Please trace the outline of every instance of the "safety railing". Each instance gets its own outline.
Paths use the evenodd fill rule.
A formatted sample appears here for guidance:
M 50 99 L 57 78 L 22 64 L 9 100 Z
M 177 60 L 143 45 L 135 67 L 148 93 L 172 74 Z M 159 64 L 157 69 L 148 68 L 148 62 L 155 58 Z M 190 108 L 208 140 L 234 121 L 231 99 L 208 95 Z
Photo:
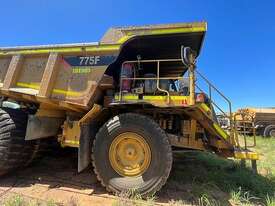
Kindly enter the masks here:
M 248 113 L 242 112 L 237 112 L 239 113 L 235 113 L 233 118 L 234 120 L 234 129 L 237 139 L 240 133 L 243 137 L 244 141 L 244 147 L 245 149 L 256 146 L 256 131 L 254 121 L 254 117 Z M 248 144 L 247 138 L 249 134 L 251 136 L 253 137 L 253 141 L 252 144 Z M 237 118 L 238 117 L 240 118 Z
M 235 128 L 235 124 L 233 120 L 232 105 L 231 101 L 218 89 L 202 74 L 197 70 L 196 69 L 196 73 L 197 77 L 200 77 L 206 84 L 208 88 L 208 95 L 209 101 L 214 108 L 211 108 L 212 110 L 217 109 L 224 117 L 229 119 L 229 128 L 230 142 L 235 145 L 237 146 L 241 145 L 239 143 L 238 135 L 236 135 Z M 214 100 L 213 95 L 214 92 L 220 96 L 224 101 L 227 105 L 227 111 L 229 112 L 224 111 Z M 201 88 L 200 87 L 196 81 L 195 85 L 196 87 L 199 91 L 204 93 L 205 91 Z
M 155 77 L 136 77 L 135 73 L 134 76 L 135 77 L 122 77 L 124 76 L 120 75 L 120 85 L 121 85 L 124 80 L 156 80 L 156 86 L 158 91 L 166 93 L 167 99 L 167 103 L 169 103 L 170 99 L 170 92 L 167 90 L 160 87 L 160 80 L 181 80 L 185 78 L 183 77 L 160 77 L 160 66 L 161 62 L 182 62 L 182 59 L 160 59 L 156 60 L 137 60 L 127 61 L 123 62 L 122 67 L 123 68 L 125 64 L 132 64 L 134 63 L 140 66 L 141 63 L 155 63 L 157 64 L 156 69 L 157 76 Z M 121 101 L 123 92 L 122 91 L 122 87 L 120 86 L 119 96 L 119 101 Z
M 251 117 L 249 116 L 250 120 L 252 118 L 251 122 L 252 126 L 251 125 L 253 139 L 253 143 L 249 145 L 247 139 L 248 132 L 247 131 L 244 115 L 244 114 L 237 113 L 233 114 L 231 101 L 219 90 L 203 75 L 198 71 L 196 69 L 196 75 L 202 79 L 206 82 L 208 89 L 208 95 L 210 103 L 215 107 L 210 109 L 212 109 L 216 108 L 222 115 L 224 117 L 229 119 L 229 127 L 230 141 L 236 146 L 240 147 L 240 143 L 239 136 L 242 135 L 244 139 L 244 148 L 247 149 L 247 148 L 256 146 L 256 139 L 254 123 L 252 115 Z M 226 112 L 214 101 L 213 96 L 213 92 L 216 92 L 227 104 L 227 106 L 228 112 Z M 202 90 L 196 82 L 195 86 L 199 91 L 204 93 L 203 88 Z M 243 123 L 243 127 L 241 131 L 240 129 L 239 131 L 237 123 Z M 239 114 L 240 115 L 242 116 L 241 120 L 237 120 L 236 118 Z M 250 114 L 245 114 L 245 115 L 249 115 Z

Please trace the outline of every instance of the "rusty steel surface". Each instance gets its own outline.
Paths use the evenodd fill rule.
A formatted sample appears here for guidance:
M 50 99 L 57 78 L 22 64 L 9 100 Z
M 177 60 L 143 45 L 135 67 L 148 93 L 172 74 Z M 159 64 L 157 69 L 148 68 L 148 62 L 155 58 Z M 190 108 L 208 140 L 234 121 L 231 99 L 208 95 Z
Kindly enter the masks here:
M 100 43 L 108 44 L 112 44 L 117 42 L 125 37 L 129 36 L 142 35 L 147 35 L 154 34 L 154 32 L 161 32 L 166 33 L 165 30 L 180 29 L 181 29 L 181 32 L 201 31 L 205 31 L 207 30 L 207 26 L 206 22 L 197 22 L 193 23 L 185 23 L 165 24 L 154 25 L 136 26 L 116 27 L 110 28 L 105 34 L 100 41 Z
M 55 61 L 53 66 L 51 63 L 52 59 L 52 54 L 49 56 L 44 55 L 34 56 L 13 56 L 12 61 L 11 58 L 0 58 L 0 86 L 2 87 L 1 92 L 4 96 L 27 98 L 34 102 L 44 102 L 48 100 L 51 101 L 71 103 L 72 105 L 76 104 L 83 108 L 87 108 L 88 104 L 95 93 L 105 71 L 108 65 L 96 66 L 90 67 L 86 66 L 70 65 L 66 59 L 67 58 L 77 58 L 79 56 L 63 55 Z M 85 55 L 97 56 L 97 53 L 90 53 Z M 2 93 L 2 89 L 6 91 L 6 93 Z M 31 96 L 29 98 L 25 95 Z M 45 100 L 41 101 L 44 97 Z

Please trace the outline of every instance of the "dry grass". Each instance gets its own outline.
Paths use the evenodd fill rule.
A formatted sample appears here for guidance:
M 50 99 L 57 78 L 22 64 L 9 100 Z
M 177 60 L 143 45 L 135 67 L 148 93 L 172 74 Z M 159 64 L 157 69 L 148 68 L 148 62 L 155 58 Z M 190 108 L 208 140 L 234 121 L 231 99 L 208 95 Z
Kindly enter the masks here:
M 57 203 L 53 200 L 49 200 L 45 201 L 37 200 L 21 196 L 22 195 L 13 195 L 4 201 L 1 205 L 4 206 L 80 206 L 80 205 L 76 199 L 72 198 L 70 198 L 66 204 L 63 204 Z
M 155 198 L 154 196 L 150 197 L 145 198 L 147 199 L 142 198 L 138 193 L 137 195 L 134 191 L 130 191 L 128 192 L 122 193 L 119 195 L 117 200 L 113 202 L 112 206 L 153 206 L 157 203 L 155 203 Z

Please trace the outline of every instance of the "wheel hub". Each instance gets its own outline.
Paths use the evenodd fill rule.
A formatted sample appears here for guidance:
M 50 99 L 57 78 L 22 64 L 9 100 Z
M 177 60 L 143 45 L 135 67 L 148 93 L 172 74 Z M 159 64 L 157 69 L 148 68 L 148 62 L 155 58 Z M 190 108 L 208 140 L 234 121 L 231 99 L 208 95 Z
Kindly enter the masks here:
M 142 136 L 136 133 L 130 132 L 126 132 L 117 136 L 113 141 L 110 147 L 109 152 L 109 159 L 112 167 L 119 175 L 131 177 L 135 176 L 139 176 L 143 174 L 148 168 L 150 164 L 151 160 L 151 152 L 150 148 L 148 144 Z
M 275 129 L 274 129 L 270 131 L 270 135 L 271 137 L 275 137 Z

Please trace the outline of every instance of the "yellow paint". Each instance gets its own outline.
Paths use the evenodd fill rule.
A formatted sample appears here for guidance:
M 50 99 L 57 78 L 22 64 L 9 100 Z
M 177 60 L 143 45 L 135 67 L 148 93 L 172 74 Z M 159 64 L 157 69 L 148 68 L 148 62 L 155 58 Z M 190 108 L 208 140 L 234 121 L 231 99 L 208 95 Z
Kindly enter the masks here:
M 217 123 L 213 123 L 213 125 L 216 131 L 225 139 L 229 138 L 228 137 L 228 134 L 221 128 L 220 127 Z
M 143 100 L 149 100 L 153 101 L 157 100 L 156 101 L 160 100 L 161 101 L 165 101 L 167 98 L 167 96 L 143 96 Z M 188 98 L 188 96 L 170 96 L 170 100 L 174 100 L 176 101 L 183 100 L 187 100 Z
M 151 161 L 151 151 L 149 145 L 143 137 L 136 133 L 130 132 L 126 132 L 118 135 L 113 141 L 109 149 L 109 159 L 112 167 L 119 175 L 127 177 L 141 176 L 145 172 L 146 172 L 150 165 Z
M 16 85 L 20 87 L 24 87 L 34 89 L 39 90 L 40 86 L 40 84 L 36 83 L 29 83 L 17 82 Z
M 170 100 L 171 100 L 169 104 L 167 104 L 167 96 L 143 96 L 143 99 L 139 99 L 139 97 L 138 95 L 129 93 L 130 94 L 123 94 L 121 100 L 122 101 L 129 101 L 138 103 L 139 102 L 147 102 L 154 105 L 158 107 L 179 106 L 181 106 L 188 105 L 189 97 L 187 96 L 170 96 Z M 119 95 L 115 95 L 115 100 L 118 101 L 119 101 Z
M 82 93 L 73 91 L 65 90 L 57 89 L 53 89 L 53 93 L 59 94 L 63 94 L 67 96 L 76 96 L 74 97 L 82 96 Z
M 255 152 L 249 151 L 234 151 L 234 157 L 237 159 L 243 159 L 258 160 L 259 158 L 259 154 Z
M 158 107 L 168 107 L 173 106 L 173 107 L 177 106 L 181 107 L 182 106 L 187 106 L 189 103 L 189 97 L 187 96 L 170 96 L 169 99 L 170 100 L 168 104 L 167 101 L 168 96 L 145 96 L 144 95 L 143 100 Z
M 57 89 L 53 89 L 53 93 L 58 94 L 63 94 L 69 96 L 75 96 L 75 97 L 83 95 L 81 94 L 83 93 L 73 91 L 65 90 Z M 20 87 L 32 88 L 33 89 L 39 90 L 40 86 L 40 84 L 38 83 L 29 83 L 17 82 L 16 85 Z
M 121 44 L 125 42 L 133 36 L 126 35 L 126 36 L 121 37 L 117 42 L 117 43 Z
M 149 103 L 155 103 L 159 105 L 160 106 L 165 106 L 163 105 L 169 106 L 170 104 L 167 104 L 167 96 L 144 96 L 142 97 L 144 98 L 139 100 L 139 96 L 135 94 L 123 94 L 121 100 L 124 101 L 133 101 L 137 102 L 139 101 L 143 102 L 145 101 Z M 187 96 L 170 96 L 171 103 L 172 106 L 172 103 L 178 105 L 178 106 L 187 105 L 188 103 L 189 97 Z M 118 101 L 119 99 L 119 95 L 115 95 L 115 100 Z M 184 104 L 181 102 L 184 101 Z
M 68 146 L 71 147 L 79 147 L 79 141 L 69 140 L 64 140 L 61 144 L 62 147 Z
M 65 140 L 64 142 L 66 143 L 79 145 L 79 141 L 71 140 Z
M 207 30 L 206 26 L 194 27 L 190 26 L 192 27 L 178 28 L 172 28 L 154 29 L 154 28 L 142 31 L 125 31 L 126 35 L 120 38 L 120 39 L 116 42 L 120 44 L 124 43 L 131 38 L 135 36 L 155 35 L 168 34 L 187 33 L 200 32 L 204 32 Z
M 20 50 L 2 51 L 0 52 L 0 56 L 6 55 L 23 54 L 45 54 L 53 52 L 64 53 L 76 53 L 91 52 L 95 52 L 114 51 L 118 51 L 120 48 L 120 44 L 117 44 L 113 45 L 100 45 L 90 46 L 76 47 L 62 48 L 58 48 L 40 49 L 24 49 Z
M 90 121 L 94 119 L 99 114 L 102 109 L 102 106 L 98 105 L 99 104 L 94 104 L 91 110 L 82 117 L 78 122 L 79 126 L 84 123 L 88 121 Z
M 138 100 L 138 95 L 132 94 L 123 94 L 122 96 L 122 100 L 126 101 L 124 100 L 128 101 L 127 100 L 129 101 L 134 100 Z M 117 100 L 119 100 L 119 95 L 115 95 L 115 100 L 119 101 Z
M 75 74 L 85 74 L 90 73 L 92 69 L 90 68 L 92 67 L 88 67 L 84 66 L 86 67 L 81 66 L 79 67 L 72 67 L 72 73 Z
M 213 122 L 213 126 L 220 136 L 224 138 L 225 139 L 227 139 L 231 136 L 225 132 L 219 125 L 220 124 L 214 123 Z M 211 114 L 211 110 L 205 103 L 202 103 L 201 102 L 200 107 L 202 110 L 203 111 L 209 116 L 211 117 L 209 118 L 213 118 L 209 115 Z M 229 140 L 228 140 L 229 142 L 231 141 Z M 236 140 L 232 141 L 235 142 L 235 141 Z M 235 146 L 235 143 L 234 144 Z
M 203 110 L 208 113 L 209 112 L 211 111 L 209 107 L 204 103 L 201 103 L 200 105 Z
M 185 33 L 200 32 L 204 32 L 206 31 L 206 27 L 187 27 L 185 28 L 175 28 L 159 29 L 155 29 L 148 32 L 148 34 L 166 34 L 181 33 Z

